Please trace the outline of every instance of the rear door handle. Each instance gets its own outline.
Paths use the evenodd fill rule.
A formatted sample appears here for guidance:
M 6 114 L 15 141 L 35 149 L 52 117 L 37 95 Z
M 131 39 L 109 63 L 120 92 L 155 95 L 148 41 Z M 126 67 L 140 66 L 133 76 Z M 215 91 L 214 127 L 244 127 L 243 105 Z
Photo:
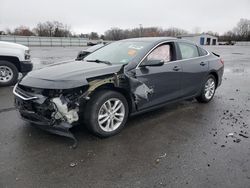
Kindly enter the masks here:
M 179 71 L 180 69 L 180 67 L 178 66 L 174 66 L 173 70 L 175 71 Z
M 205 62 L 201 62 L 200 64 L 201 66 L 205 66 L 207 64 Z

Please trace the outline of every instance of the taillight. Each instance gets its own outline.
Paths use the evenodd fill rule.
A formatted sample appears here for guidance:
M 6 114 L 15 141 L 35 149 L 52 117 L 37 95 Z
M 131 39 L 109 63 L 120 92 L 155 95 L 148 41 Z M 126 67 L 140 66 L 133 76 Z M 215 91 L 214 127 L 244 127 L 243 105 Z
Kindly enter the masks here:
M 224 61 L 221 59 L 220 58 L 220 62 L 224 65 Z

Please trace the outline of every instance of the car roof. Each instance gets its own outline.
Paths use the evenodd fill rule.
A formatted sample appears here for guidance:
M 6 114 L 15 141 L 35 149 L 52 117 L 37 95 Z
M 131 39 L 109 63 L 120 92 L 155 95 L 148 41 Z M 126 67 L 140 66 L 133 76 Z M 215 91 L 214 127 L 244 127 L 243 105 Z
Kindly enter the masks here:
M 195 45 L 200 47 L 202 47 L 197 44 L 191 41 L 185 39 L 181 39 L 173 37 L 143 37 L 139 38 L 133 38 L 120 40 L 120 41 L 124 41 L 125 43 L 125 41 L 138 42 L 147 42 L 151 43 L 151 47 L 152 47 L 160 43 L 165 42 L 174 42 L 172 41 L 179 42 L 183 42 Z
M 177 38 L 171 37 L 143 37 L 139 38 L 135 38 L 125 39 L 121 41 L 127 41 L 142 42 L 157 42 L 168 41 L 177 40 Z

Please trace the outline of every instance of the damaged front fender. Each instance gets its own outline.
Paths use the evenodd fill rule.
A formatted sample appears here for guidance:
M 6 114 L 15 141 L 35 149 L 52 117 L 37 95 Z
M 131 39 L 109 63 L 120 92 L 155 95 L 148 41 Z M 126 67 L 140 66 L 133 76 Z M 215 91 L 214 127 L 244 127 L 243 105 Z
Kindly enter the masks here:
M 130 97 L 132 108 L 131 113 L 136 112 L 139 101 L 143 100 L 148 101 L 150 96 L 154 91 L 144 83 L 138 80 L 134 74 L 130 71 L 125 71 L 124 66 L 117 71 L 117 72 L 97 77 L 93 77 L 83 80 L 78 77 L 80 79 L 70 79 L 76 81 L 78 87 L 81 81 L 82 83 L 81 87 L 73 88 L 68 87 L 71 85 L 68 81 L 63 88 L 63 81 L 53 81 L 44 79 L 38 80 L 39 86 L 38 88 L 31 87 L 29 83 L 34 79 L 38 78 L 32 78 L 31 74 L 28 80 L 24 78 L 13 91 L 16 96 L 16 104 L 22 117 L 26 120 L 36 125 L 40 128 L 55 134 L 72 138 L 76 145 L 76 140 L 74 136 L 70 131 L 74 124 L 78 122 L 80 118 L 80 105 L 83 100 L 87 101 L 91 99 L 92 94 L 101 87 L 110 87 L 122 89 L 128 94 L 126 97 Z M 26 95 L 35 97 L 30 100 L 19 99 L 24 97 Z M 56 88 L 50 89 L 54 84 L 59 84 Z M 46 87 L 48 81 L 50 88 Z M 47 89 L 39 89 L 42 87 Z M 72 85 L 75 86 L 75 85 L 72 81 Z

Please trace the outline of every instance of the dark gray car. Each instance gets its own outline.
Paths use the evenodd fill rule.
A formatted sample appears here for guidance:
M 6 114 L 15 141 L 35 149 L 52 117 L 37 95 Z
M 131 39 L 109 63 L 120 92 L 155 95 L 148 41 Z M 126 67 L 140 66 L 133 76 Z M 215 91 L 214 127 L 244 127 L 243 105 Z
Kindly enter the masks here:
M 129 115 L 133 115 L 160 107 L 169 103 L 191 98 L 195 98 L 200 102 L 207 103 L 213 98 L 216 88 L 221 84 L 224 67 L 223 62 L 218 55 L 209 52 L 199 46 L 187 41 L 174 38 L 139 38 L 123 40 L 112 43 L 96 51 L 84 58 L 84 61 L 76 61 L 50 66 L 40 70 L 32 71 L 15 86 L 14 90 L 16 105 L 22 118 L 42 128 L 54 133 L 71 137 L 69 130 L 72 126 L 84 124 L 95 134 L 102 137 L 106 137 L 111 136 L 119 132 L 124 126 Z

